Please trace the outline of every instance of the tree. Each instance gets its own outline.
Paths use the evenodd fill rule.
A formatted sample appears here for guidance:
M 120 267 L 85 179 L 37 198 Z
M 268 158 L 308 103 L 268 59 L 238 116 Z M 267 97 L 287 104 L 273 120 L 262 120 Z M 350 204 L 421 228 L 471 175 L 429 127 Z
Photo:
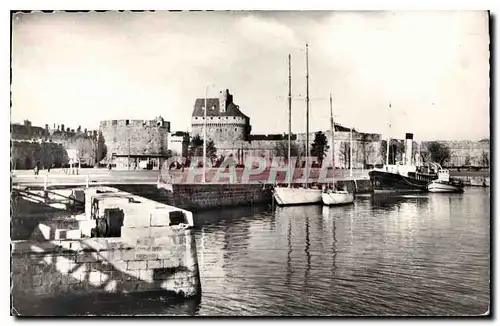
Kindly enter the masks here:
M 89 161 L 94 159 L 93 155 L 94 153 L 94 144 L 93 140 L 85 137 L 80 136 L 75 139 L 75 143 L 76 157 L 78 163 L 82 161 Z
M 101 132 L 99 132 L 97 136 L 92 139 L 92 158 L 94 162 L 94 167 L 98 167 L 100 162 L 107 157 L 107 147 L 105 144 L 105 140 Z
M 464 165 L 466 166 L 470 166 L 471 164 L 471 156 L 468 154 L 467 154 L 464 159 Z
M 192 138 L 189 147 L 188 151 L 188 155 L 191 157 L 202 157 L 203 155 L 203 139 L 198 135 L 196 135 L 196 136 Z M 213 140 L 209 140 L 207 143 L 206 150 L 206 154 L 208 158 L 212 161 L 216 159 L 217 157 L 217 150 L 215 146 L 215 144 Z
M 442 166 L 449 160 L 451 155 L 450 152 L 449 148 L 445 145 L 441 143 L 434 141 L 429 143 L 427 147 L 430 157 L 430 159 L 434 162 L 438 163 Z
M 288 156 L 288 141 L 286 140 L 280 140 L 282 141 L 277 141 L 274 147 L 273 151 L 275 156 L 284 158 L 287 163 L 289 159 Z M 299 154 L 299 149 L 296 143 L 291 143 L 290 146 L 290 153 L 291 157 L 297 157 Z
M 490 166 L 489 165 L 489 153 L 483 150 L 481 157 L 482 165 L 484 167 Z
M 197 157 L 195 156 L 201 157 L 203 154 L 203 141 L 199 135 L 195 135 L 191 140 L 189 145 L 188 154 L 191 157 Z
M 215 146 L 215 144 L 213 140 L 209 140 L 207 143 L 206 151 L 207 157 L 211 160 L 209 161 L 213 161 L 217 159 L 217 150 Z
M 404 140 L 403 142 L 396 139 L 391 139 L 390 141 L 389 156 L 389 164 L 396 164 L 397 159 L 401 160 L 402 156 L 404 152 Z M 387 142 L 388 141 L 385 140 L 381 141 L 380 152 L 381 153 L 379 153 L 383 159 L 384 165 L 386 161 L 387 151 Z
M 328 143 L 326 136 L 322 131 L 319 131 L 315 133 L 315 138 L 311 147 L 311 156 L 317 157 L 319 165 L 320 163 L 321 165 L 328 149 L 329 148 Z

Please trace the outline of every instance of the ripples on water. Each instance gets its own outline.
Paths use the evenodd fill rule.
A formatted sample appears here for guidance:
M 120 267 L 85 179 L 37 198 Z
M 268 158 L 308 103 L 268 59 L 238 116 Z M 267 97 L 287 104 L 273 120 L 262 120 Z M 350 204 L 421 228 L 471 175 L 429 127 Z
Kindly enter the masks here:
M 159 298 L 136 302 L 133 308 L 122 309 L 123 314 L 215 315 L 232 316 L 256 315 L 305 316 L 351 315 L 477 315 L 487 312 L 489 305 L 489 275 L 490 207 L 489 189 L 471 189 L 462 194 L 430 194 L 419 196 L 381 197 L 359 197 L 353 206 L 327 208 L 320 206 L 277 207 L 274 211 L 266 207 L 250 207 L 207 212 L 196 214 L 196 237 L 203 295 L 200 303 L 167 304 Z M 116 313 L 121 313 L 117 302 Z
M 273 212 L 265 208 L 229 210 L 197 214 L 197 242 L 203 292 L 202 301 L 195 313 L 199 315 L 466 315 L 486 313 L 489 302 L 489 234 L 490 212 L 489 189 L 469 189 L 465 194 L 432 194 L 417 196 L 358 198 L 353 206 L 328 208 L 320 206 L 280 207 Z

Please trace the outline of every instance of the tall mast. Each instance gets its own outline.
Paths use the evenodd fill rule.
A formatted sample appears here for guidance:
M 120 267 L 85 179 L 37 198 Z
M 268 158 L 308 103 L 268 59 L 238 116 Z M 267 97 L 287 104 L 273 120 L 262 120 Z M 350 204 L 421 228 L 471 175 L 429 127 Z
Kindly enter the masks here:
M 288 157 L 289 175 L 292 173 L 291 160 L 291 109 L 292 105 L 291 90 L 291 56 L 289 53 L 288 59 L 288 63 L 289 83 L 288 106 L 289 111 L 288 128 Z M 291 185 L 291 181 L 293 177 L 293 175 L 289 177 L 289 181 L 288 186 L 289 188 Z
M 389 164 L 389 155 L 390 143 L 390 139 L 391 141 L 390 135 L 388 135 L 386 152 L 386 166 L 390 165 Z M 389 113 L 390 115 L 391 104 L 390 102 L 389 107 Z M 389 128 L 391 127 L 390 120 L 389 122 Z
M 335 134 L 334 120 L 333 111 L 332 94 L 330 94 L 330 128 L 331 136 L 332 150 L 331 161 L 332 159 L 333 171 L 332 182 L 334 182 L 335 170 L 335 142 L 334 144 L 335 139 L 334 132 Z
M 309 159 L 309 77 L 308 56 L 308 44 L 306 44 L 306 185 L 308 184 L 309 178 L 308 157 Z

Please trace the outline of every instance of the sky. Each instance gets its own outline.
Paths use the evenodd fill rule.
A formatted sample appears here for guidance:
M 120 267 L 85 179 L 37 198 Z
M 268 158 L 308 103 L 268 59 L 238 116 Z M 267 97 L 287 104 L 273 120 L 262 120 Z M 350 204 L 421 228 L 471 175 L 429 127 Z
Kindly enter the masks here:
M 120 12 L 88 13 L 18 14 L 12 18 L 12 97 L 11 122 L 20 122 L 28 118 L 36 126 L 63 124 L 67 127 L 97 129 L 100 120 L 119 119 L 153 119 L 160 115 L 172 124 L 172 131 L 189 131 L 192 111 L 196 98 L 203 98 L 208 88 L 208 97 L 217 97 L 220 90 L 229 89 L 240 109 L 251 118 L 252 133 L 282 133 L 288 131 L 288 53 L 292 58 L 292 132 L 306 132 L 306 74 L 305 43 L 309 44 L 310 104 L 310 131 L 329 129 L 329 95 L 333 97 L 335 121 L 364 132 L 381 133 L 385 136 L 404 138 L 405 132 L 412 132 L 415 140 L 478 140 L 489 136 L 489 38 L 487 13 L 479 11 L 403 11 L 399 12 L 379 11 L 198 12 L 163 12 L 141 13 Z

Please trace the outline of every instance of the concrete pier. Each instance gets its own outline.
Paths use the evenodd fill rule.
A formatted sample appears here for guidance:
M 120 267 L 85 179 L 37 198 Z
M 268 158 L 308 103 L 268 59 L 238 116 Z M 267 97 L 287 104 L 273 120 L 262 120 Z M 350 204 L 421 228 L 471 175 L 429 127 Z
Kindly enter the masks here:
M 197 297 L 201 295 L 201 289 L 195 241 L 192 231 L 193 217 L 191 212 L 171 206 L 159 203 L 112 188 L 105 188 L 85 190 L 85 201 L 93 202 L 96 214 L 92 215 L 87 210 L 71 217 L 68 212 L 64 218 L 61 213 L 52 219 L 47 217 L 30 230 L 18 234 L 32 233 L 28 238 L 11 241 L 11 290 L 14 308 L 17 303 L 33 300 L 33 295 L 41 299 L 45 298 L 105 293 L 127 293 L 157 291 L 183 298 Z M 95 217 L 109 214 L 110 211 L 121 211 L 123 219 L 119 229 L 120 235 L 116 237 L 89 237 L 90 233 L 95 232 L 99 227 Z M 18 195 L 17 200 L 29 201 L 28 195 Z M 27 217 L 14 213 L 13 220 Z M 37 203 L 41 208 L 43 203 Z

